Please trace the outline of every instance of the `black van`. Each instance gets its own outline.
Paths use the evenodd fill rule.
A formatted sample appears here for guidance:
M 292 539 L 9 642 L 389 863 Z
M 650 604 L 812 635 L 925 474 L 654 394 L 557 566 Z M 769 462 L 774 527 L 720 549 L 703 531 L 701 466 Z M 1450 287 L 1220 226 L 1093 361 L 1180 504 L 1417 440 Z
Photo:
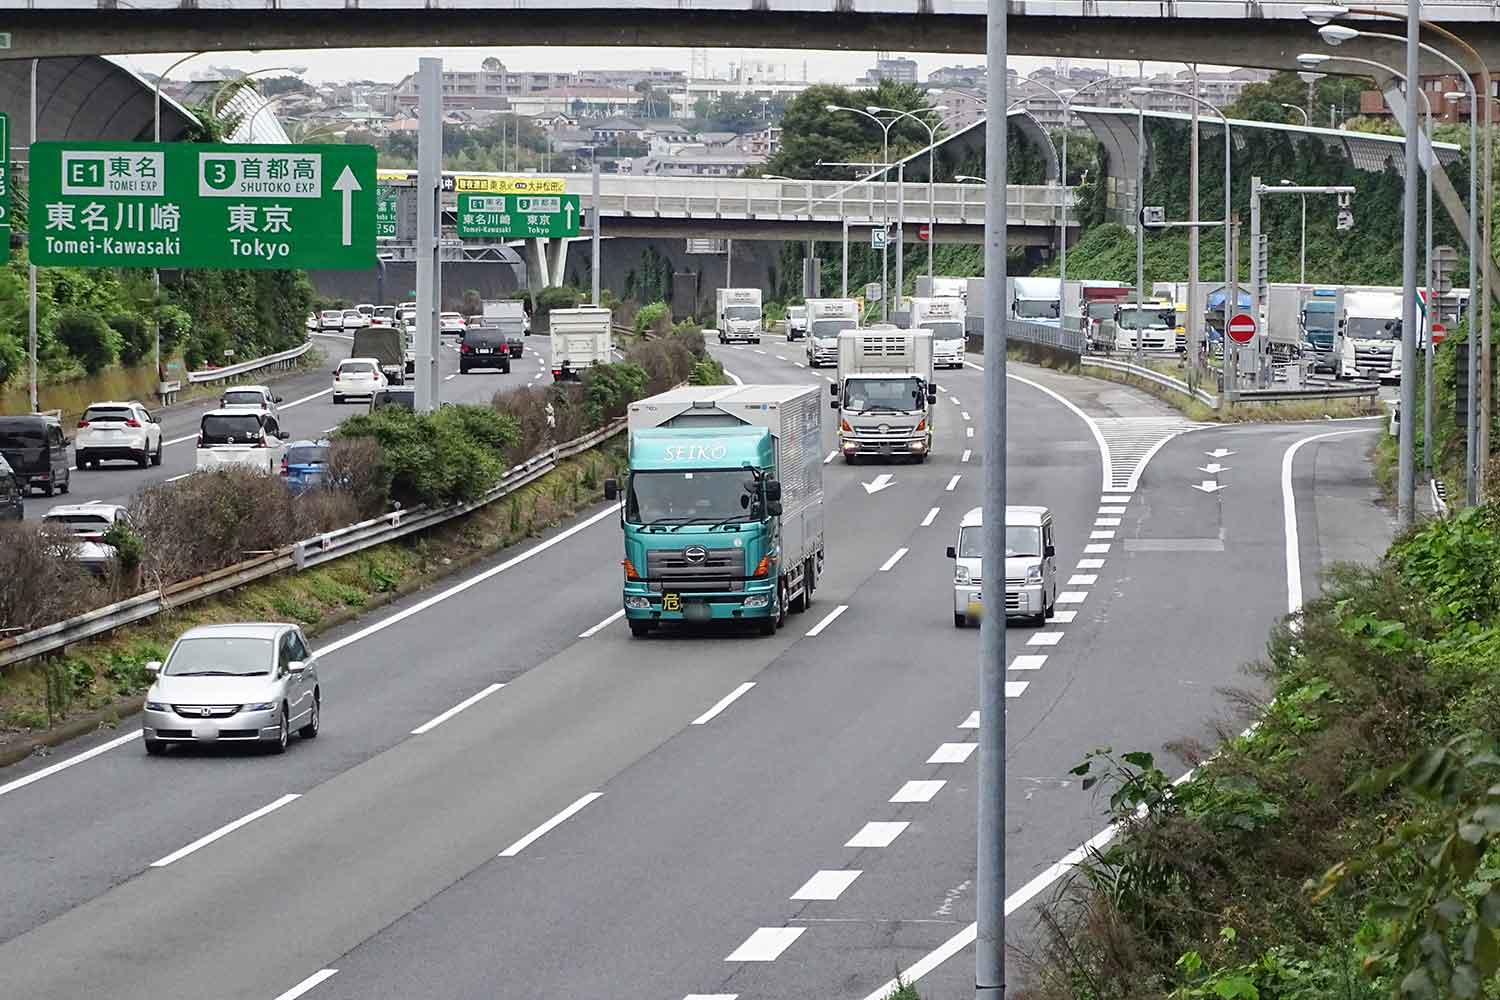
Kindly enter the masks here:
M 70 462 L 67 445 L 60 423 L 54 416 L 33 415 L 0 416 L 0 449 L 17 478 L 28 488 L 39 487 L 47 497 L 55 492 L 68 493 L 70 484 Z

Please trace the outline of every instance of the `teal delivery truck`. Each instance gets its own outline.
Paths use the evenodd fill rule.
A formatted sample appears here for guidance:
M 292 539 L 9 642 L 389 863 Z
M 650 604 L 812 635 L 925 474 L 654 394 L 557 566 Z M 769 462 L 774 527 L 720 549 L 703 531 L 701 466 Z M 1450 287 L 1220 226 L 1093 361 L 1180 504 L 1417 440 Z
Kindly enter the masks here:
M 684 386 L 630 405 L 628 417 L 629 478 L 605 483 L 606 499 L 622 498 L 624 610 L 633 636 L 642 637 L 663 624 L 751 623 L 764 635 L 773 635 L 788 613 L 807 609 L 824 562 L 821 418 L 823 397 L 812 385 Z

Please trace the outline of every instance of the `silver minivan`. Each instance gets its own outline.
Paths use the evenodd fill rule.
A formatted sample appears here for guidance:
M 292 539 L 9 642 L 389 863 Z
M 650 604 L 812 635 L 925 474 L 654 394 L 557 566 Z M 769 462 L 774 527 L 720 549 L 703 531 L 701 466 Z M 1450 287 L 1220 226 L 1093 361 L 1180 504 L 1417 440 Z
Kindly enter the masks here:
M 1054 614 L 1057 597 L 1056 565 L 1053 518 L 1049 508 L 1038 506 L 1006 506 L 1006 616 L 1028 619 L 1041 625 Z M 976 507 L 967 512 L 961 520 L 956 546 L 948 546 L 947 554 L 954 562 L 954 624 L 958 629 L 977 622 L 982 613 L 982 508 Z

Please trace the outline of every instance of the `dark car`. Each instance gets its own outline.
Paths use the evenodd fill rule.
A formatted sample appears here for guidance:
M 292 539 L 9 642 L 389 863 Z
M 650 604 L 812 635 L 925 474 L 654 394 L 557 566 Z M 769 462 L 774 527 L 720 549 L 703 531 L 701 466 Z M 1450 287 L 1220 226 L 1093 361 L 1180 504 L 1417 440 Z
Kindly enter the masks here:
M 25 485 L 16 477 L 5 459 L 0 456 L 0 520 L 21 520 L 24 516 Z
M 415 397 L 416 391 L 414 387 L 405 387 L 388 388 L 375 392 L 372 396 L 370 407 L 371 411 L 387 407 L 394 407 L 415 411 Z
M 464 331 L 460 345 L 459 373 L 468 373 L 471 369 L 484 368 L 497 369 L 506 374 L 510 373 L 511 350 L 506 334 L 499 326 L 479 325 L 470 324 Z
M 510 357 L 514 359 L 522 358 L 524 352 L 524 341 L 525 333 L 523 328 L 514 328 L 506 331 L 506 340 Z
M 281 462 L 281 474 L 292 494 L 300 494 L 322 486 L 326 481 L 329 468 L 329 440 L 301 440 L 290 442 Z
M 70 462 L 67 449 L 68 443 L 57 418 L 44 415 L 32 414 L 0 417 L 0 452 L 26 488 L 39 487 L 47 497 L 55 492 L 68 493 L 70 485 Z

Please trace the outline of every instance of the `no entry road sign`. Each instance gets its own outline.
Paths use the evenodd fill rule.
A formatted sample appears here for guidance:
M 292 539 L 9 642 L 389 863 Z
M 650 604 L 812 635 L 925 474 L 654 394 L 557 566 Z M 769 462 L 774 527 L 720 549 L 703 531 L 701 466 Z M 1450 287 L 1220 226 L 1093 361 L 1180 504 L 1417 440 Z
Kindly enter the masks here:
M 1254 317 L 1247 313 L 1234 315 L 1228 325 L 1228 334 L 1231 340 L 1240 344 L 1246 344 L 1253 340 L 1257 331 L 1257 323 Z

